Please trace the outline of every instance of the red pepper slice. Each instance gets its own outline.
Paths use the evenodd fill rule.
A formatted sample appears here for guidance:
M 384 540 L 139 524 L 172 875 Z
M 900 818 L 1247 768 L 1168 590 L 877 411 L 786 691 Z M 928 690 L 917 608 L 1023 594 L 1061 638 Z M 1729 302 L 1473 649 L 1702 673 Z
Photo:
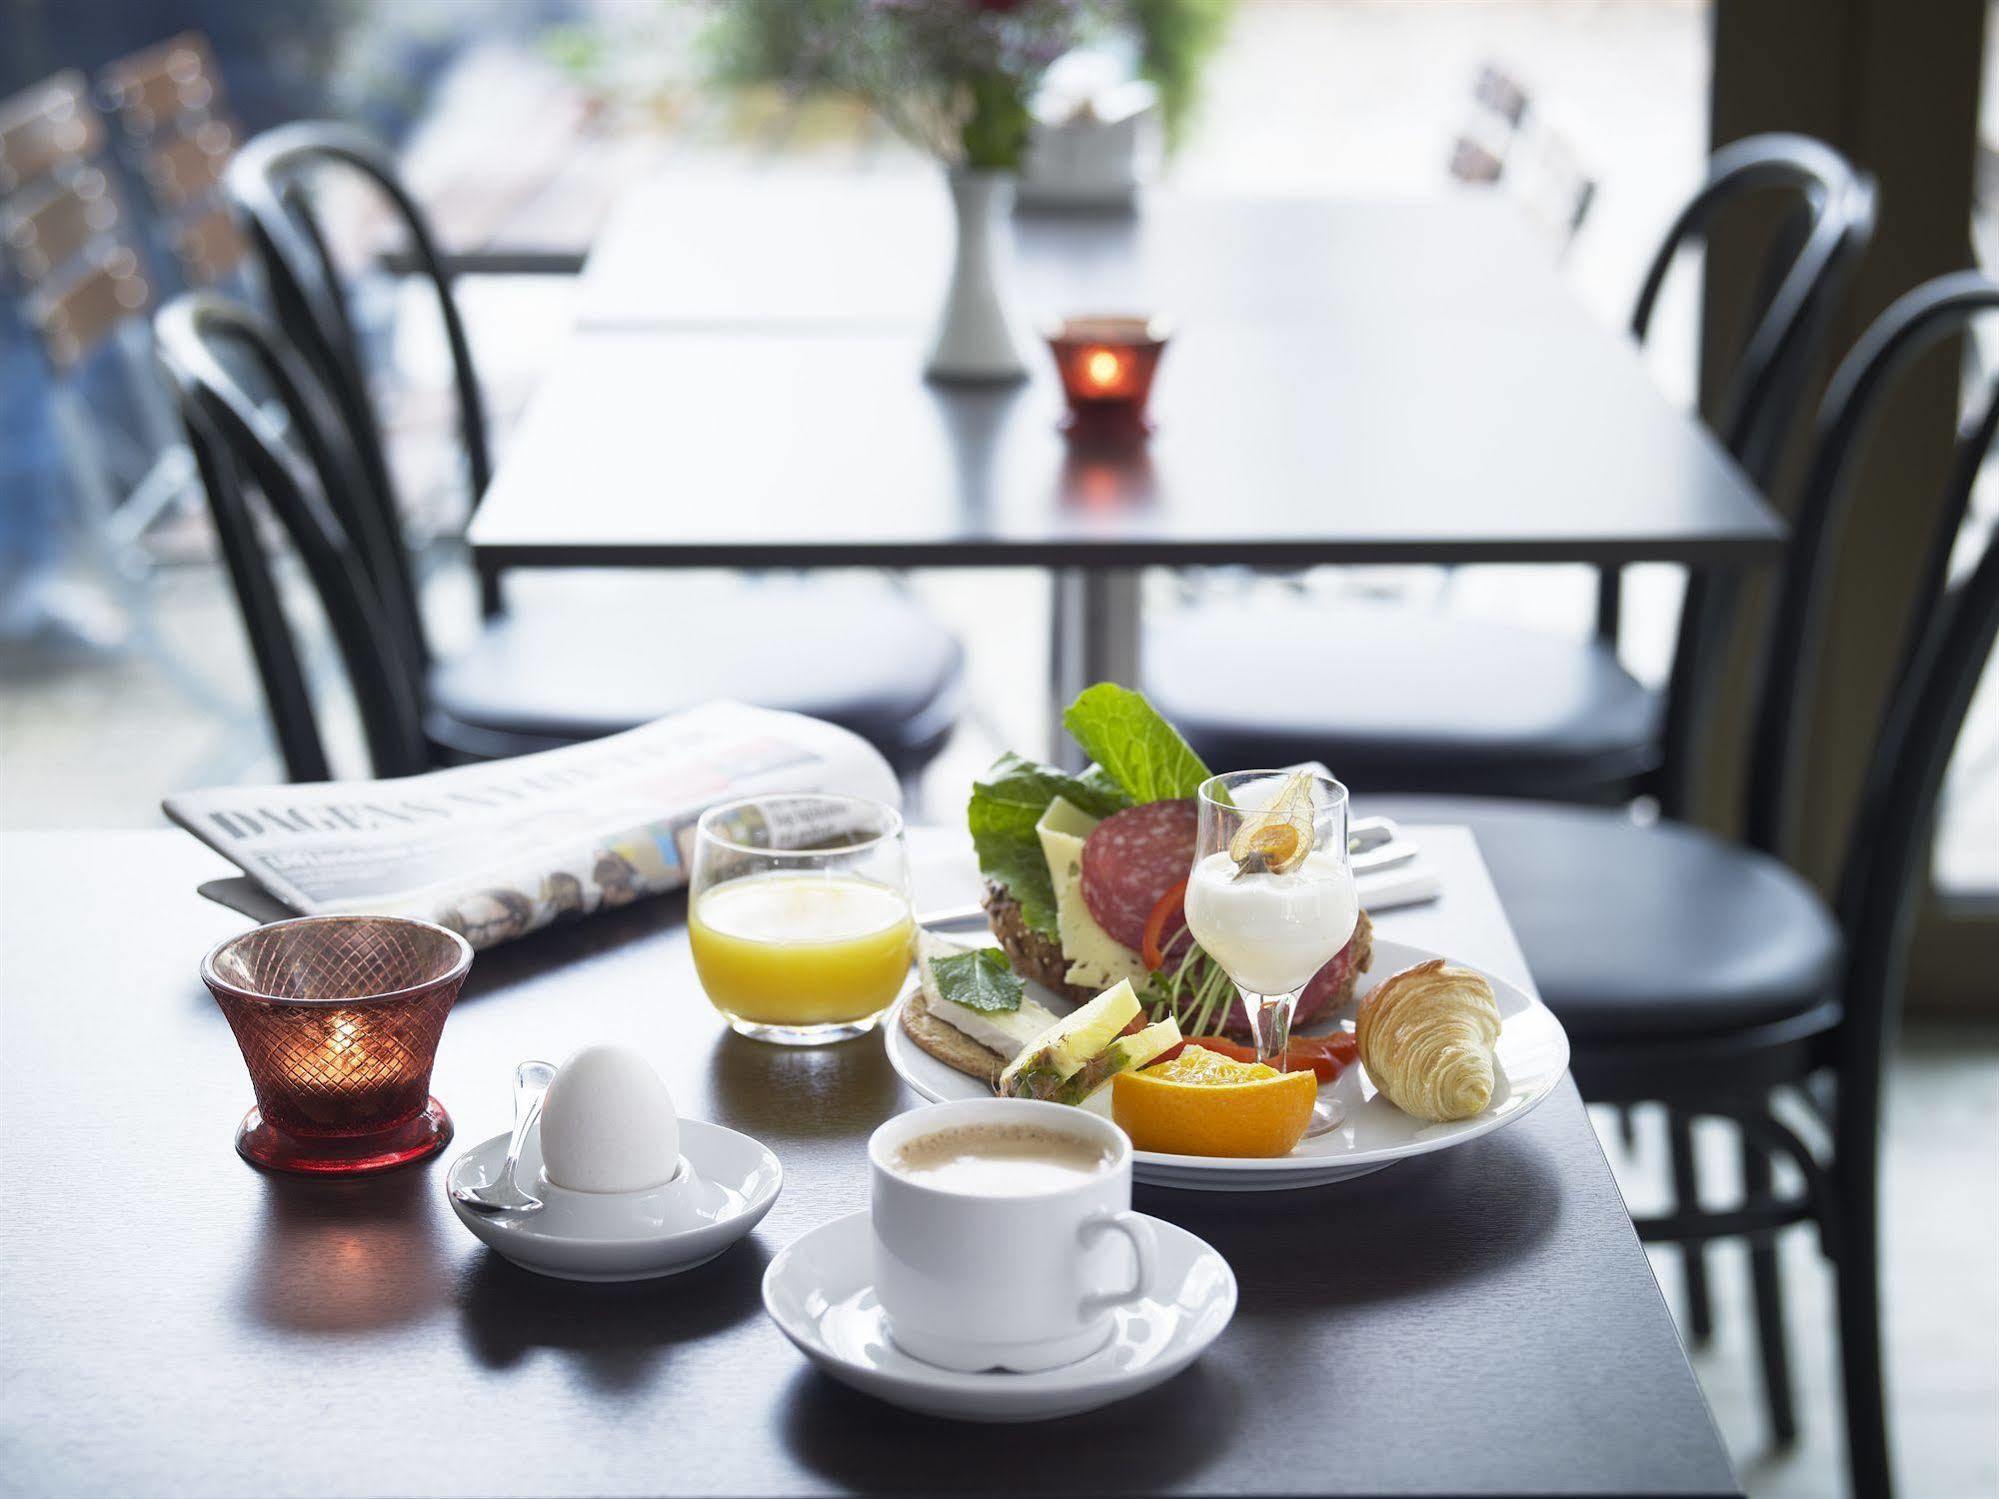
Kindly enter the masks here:
M 1322 1039 L 1325 1052 L 1340 1064 L 1342 1069 L 1353 1064 L 1358 1058 L 1358 1044 L 1356 1032 L 1341 1031 Z
M 1177 926 L 1185 928 L 1184 899 L 1189 881 L 1182 879 L 1161 896 L 1148 916 L 1143 930 L 1140 954 L 1147 971 L 1157 971 L 1166 964 L 1167 924 L 1178 916 Z

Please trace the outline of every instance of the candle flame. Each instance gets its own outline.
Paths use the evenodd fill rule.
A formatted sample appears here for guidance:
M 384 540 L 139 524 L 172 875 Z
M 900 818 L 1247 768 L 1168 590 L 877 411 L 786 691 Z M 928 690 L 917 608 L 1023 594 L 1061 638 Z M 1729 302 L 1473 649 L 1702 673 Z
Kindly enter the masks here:
M 317 1057 L 300 1056 L 292 1068 L 292 1075 L 310 1087 L 351 1087 L 358 1078 L 377 1066 L 370 1052 L 368 1032 L 360 1016 L 338 1008 L 320 1024 L 320 1052 Z
M 1109 349 L 1096 349 L 1085 357 L 1085 374 L 1097 386 L 1110 386 L 1116 382 L 1122 371 L 1122 359 Z

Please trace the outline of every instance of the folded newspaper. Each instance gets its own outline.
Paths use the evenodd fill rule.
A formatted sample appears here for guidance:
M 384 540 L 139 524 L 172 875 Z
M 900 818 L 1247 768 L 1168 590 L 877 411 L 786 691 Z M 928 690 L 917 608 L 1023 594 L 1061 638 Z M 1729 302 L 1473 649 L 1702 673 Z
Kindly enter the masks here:
M 271 910 L 226 889 L 202 888 L 225 903 L 268 916 L 363 912 L 417 917 L 449 926 L 483 949 L 556 922 L 686 885 L 696 822 L 704 809 L 735 797 L 782 791 L 842 791 L 899 806 L 901 789 L 889 765 L 867 741 L 837 726 L 796 714 L 719 701 L 608 738 L 535 754 L 395 779 L 212 789 L 175 794 L 162 803 L 169 817 L 235 864 L 279 909 Z

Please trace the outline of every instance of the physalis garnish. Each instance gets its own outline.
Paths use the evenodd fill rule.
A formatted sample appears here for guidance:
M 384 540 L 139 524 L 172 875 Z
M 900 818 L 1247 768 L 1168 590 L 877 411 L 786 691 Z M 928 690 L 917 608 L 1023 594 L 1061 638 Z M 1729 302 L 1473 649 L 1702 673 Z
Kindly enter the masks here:
M 1313 846 L 1315 821 L 1312 794 L 1313 774 L 1307 770 L 1291 775 L 1269 807 L 1246 817 L 1229 844 L 1228 855 L 1239 866 L 1235 878 L 1257 873 L 1287 874 L 1302 865 Z

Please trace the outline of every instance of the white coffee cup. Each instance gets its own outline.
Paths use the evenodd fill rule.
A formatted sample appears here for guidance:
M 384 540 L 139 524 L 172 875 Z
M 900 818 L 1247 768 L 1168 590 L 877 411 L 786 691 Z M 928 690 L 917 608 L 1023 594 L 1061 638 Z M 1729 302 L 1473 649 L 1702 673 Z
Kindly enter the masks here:
M 878 1127 L 869 1141 L 876 1292 L 895 1342 L 915 1358 L 957 1371 L 1048 1369 L 1089 1356 L 1110 1341 L 1114 1308 L 1146 1297 L 1157 1277 L 1157 1253 L 1150 1224 L 1130 1209 L 1133 1148 L 1117 1125 L 1080 1109 L 1032 1101 L 993 1099 L 953 1102 L 907 1112 Z M 1046 1191 L 988 1196 L 933 1186 L 898 1165 L 897 1153 L 909 1142 L 947 1129 L 1024 1123 L 1075 1136 L 1104 1153 L 1103 1169 Z

